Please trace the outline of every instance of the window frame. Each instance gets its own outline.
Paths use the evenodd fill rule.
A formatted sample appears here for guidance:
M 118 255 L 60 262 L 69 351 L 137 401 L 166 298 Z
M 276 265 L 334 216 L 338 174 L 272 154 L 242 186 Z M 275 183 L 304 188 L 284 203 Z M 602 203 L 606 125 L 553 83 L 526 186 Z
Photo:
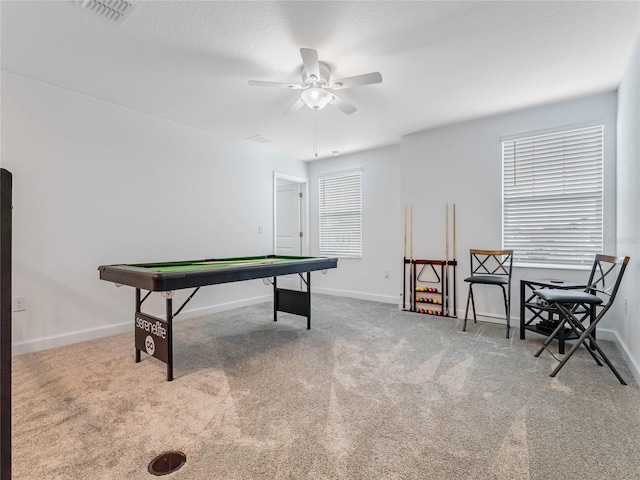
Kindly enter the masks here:
M 565 126 L 542 132 L 530 132 L 501 139 L 502 181 L 502 248 L 514 249 L 514 266 L 537 268 L 572 269 L 577 270 L 591 268 L 594 253 L 603 253 L 605 241 L 605 143 L 606 135 L 604 122 L 575 126 Z M 531 204 L 539 203 L 537 207 L 524 207 L 530 219 L 533 211 L 549 214 L 549 204 L 558 206 L 561 220 L 568 221 L 572 213 L 571 207 L 559 207 L 566 198 L 581 203 L 577 212 L 584 212 L 575 229 L 557 231 L 560 235 L 555 235 L 556 245 L 539 240 L 531 250 L 524 250 L 518 242 L 518 234 L 513 232 L 524 228 L 512 213 L 512 223 L 508 221 L 508 206 L 517 203 L 517 193 L 508 191 L 506 183 L 513 180 L 514 176 L 509 176 L 508 168 L 514 169 L 507 162 L 512 162 L 516 170 L 528 164 L 529 168 L 533 168 L 537 158 L 546 167 L 557 169 L 556 159 L 560 159 L 564 171 L 561 180 L 546 178 L 544 172 L 536 183 L 534 179 L 520 190 L 520 202 L 527 198 L 524 192 L 527 188 L 531 191 L 528 196 Z M 540 150 L 540 143 L 552 151 L 545 154 L 533 152 L 521 154 L 519 164 L 517 151 L 518 141 L 520 146 L 537 143 Z M 578 241 L 582 227 L 588 221 L 595 221 L 585 242 Z M 573 245 L 564 245 L 561 240 L 562 232 L 569 232 Z M 582 169 L 578 180 L 571 180 L 570 175 L 577 168 Z M 537 224 L 533 223 L 532 227 L 541 227 L 548 232 L 549 226 L 540 224 L 544 220 L 539 220 Z M 586 179 L 596 184 L 585 191 L 583 185 Z M 543 195 L 539 188 L 549 188 L 554 183 L 556 188 Z M 558 251 L 555 255 L 543 257 L 544 252 L 554 249 Z M 571 152 L 570 147 L 580 145 L 580 153 Z M 567 254 L 567 250 L 580 252 L 573 257 Z M 589 150 L 588 145 L 596 139 L 595 146 Z M 561 142 L 561 147 L 556 149 L 553 142 Z M 507 154 L 505 148 L 513 145 L 512 151 Z M 576 191 L 569 195 L 565 193 L 573 187 Z M 539 200 L 543 196 L 551 197 L 546 200 Z M 573 142 L 570 137 L 581 139 Z M 585 165 L 593 170 L 587 171 Z
M 318 248 L 320 256 L 329 256 L 341 258 L 363 258 L 363 171 L 361 167 L 344 170 L 327 172 L 319 175 L 318 182 Z M 347 181 L 342 187 L 348 186 L 349 181 L 357 182 L 355 190 L 345 194 L 352 198 L 353 202 L 350 206 L 358 211 L 352 213 L 335 211 L 322 212 L 325 205 L 326 185 L 322 183 L 332 179 L 338 181 L 343 180 Z M 325 232 L 325 228 L 331 228 L 327 215 L 338 215 L 355 216 L 355 222 L 346 228 L 352 228 L 353 232 L 347 232 L 348 235 L 354 235 L 355 239 L 340 240 L 335 233 Z M 334 203 L 342 200 L 343 207 L 345 192 L 340 192 L 341 199 L 333 199 Z M 330 249 L 326 242 L 332 242 Z M 333 188 L 341 188 L 336 183 Z

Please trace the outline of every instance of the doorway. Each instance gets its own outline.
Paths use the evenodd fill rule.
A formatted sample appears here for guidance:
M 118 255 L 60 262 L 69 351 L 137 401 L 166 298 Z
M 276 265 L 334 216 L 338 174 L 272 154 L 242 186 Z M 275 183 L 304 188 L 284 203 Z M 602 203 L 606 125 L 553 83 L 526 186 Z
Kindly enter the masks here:
M 307 180 L 300 178 L 274 172 L 274 251 L 275 255 L 298 256 L 304 256 L 308 250 L 307 227 Z M 278 277 L 278 284 L 284 288 L 300 290 L 302 281 L 298 275 Z

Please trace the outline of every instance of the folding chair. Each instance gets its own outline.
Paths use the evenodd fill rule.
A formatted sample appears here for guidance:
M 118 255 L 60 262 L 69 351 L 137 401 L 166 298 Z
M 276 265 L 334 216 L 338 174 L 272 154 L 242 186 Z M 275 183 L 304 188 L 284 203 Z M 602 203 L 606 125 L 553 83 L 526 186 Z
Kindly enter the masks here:
M 463 327 L 463 331 L 466 331 L 469 306 L 470 301 L 472 306 L 474 323 L 477 323 L 476 313 L 473 292 L 473 286 L 479 284 L 500 286 L 502 290 L 506 315 L 506 323 L 507 327 L 506 338 L 509 338 L 510 320 L 511 279 L 513 250 L 484 250 L 470 249 L 470 255 L 471 275 L 463 281 L 469 282 L 469 290 L 466 307 Z
M 604 316 L 612 305 L 614 300 L 630 257 L 617 257 L 598 254 L 595 258 L 585 291 L 578 291 L 555 289 L 547 289 L 533 290 L 536 295 L 558 311 L 560 319 L 559 324 L 535 355 L 539 356 L 567 325 L 571 328 L 578 337 L 577 341 L 549 376 L 554 377 L 566 363 L 582 343 L 599 366 L 603 366 L 600 360 L 605 362 L 621 383 L 627 385 L 595 340 L 595 330 L 598 323 Z M 588 328 L 583 323 L 586 318 L 591 319 Z M 596 315 L 596 307 L 602 308 Z

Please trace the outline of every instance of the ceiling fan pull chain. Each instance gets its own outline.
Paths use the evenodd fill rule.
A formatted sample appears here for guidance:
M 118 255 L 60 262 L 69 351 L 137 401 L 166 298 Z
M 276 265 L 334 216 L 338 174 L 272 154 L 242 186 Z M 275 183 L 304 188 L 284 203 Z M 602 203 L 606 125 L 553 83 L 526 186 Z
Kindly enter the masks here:
M 319 111 L 315 110 L 313 118 L 314 118 L 313 133 L 313 148 L 315 155 L 316 159 L 318 155 L 317 152 L 317 116 L 318 112 Z

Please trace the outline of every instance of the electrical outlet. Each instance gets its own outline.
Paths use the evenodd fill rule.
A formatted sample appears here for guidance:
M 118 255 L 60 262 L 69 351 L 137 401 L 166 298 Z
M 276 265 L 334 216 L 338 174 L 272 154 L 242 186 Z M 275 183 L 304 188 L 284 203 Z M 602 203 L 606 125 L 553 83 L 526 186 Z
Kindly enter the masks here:
M 384 278 L 389 278 L 390 274 L 390 272 L 388 271 L 384 271 Z
M 16 312 L 25 311 L 26 309 L 26 297 L 14 297 L 13 300 L 13 311 Z

